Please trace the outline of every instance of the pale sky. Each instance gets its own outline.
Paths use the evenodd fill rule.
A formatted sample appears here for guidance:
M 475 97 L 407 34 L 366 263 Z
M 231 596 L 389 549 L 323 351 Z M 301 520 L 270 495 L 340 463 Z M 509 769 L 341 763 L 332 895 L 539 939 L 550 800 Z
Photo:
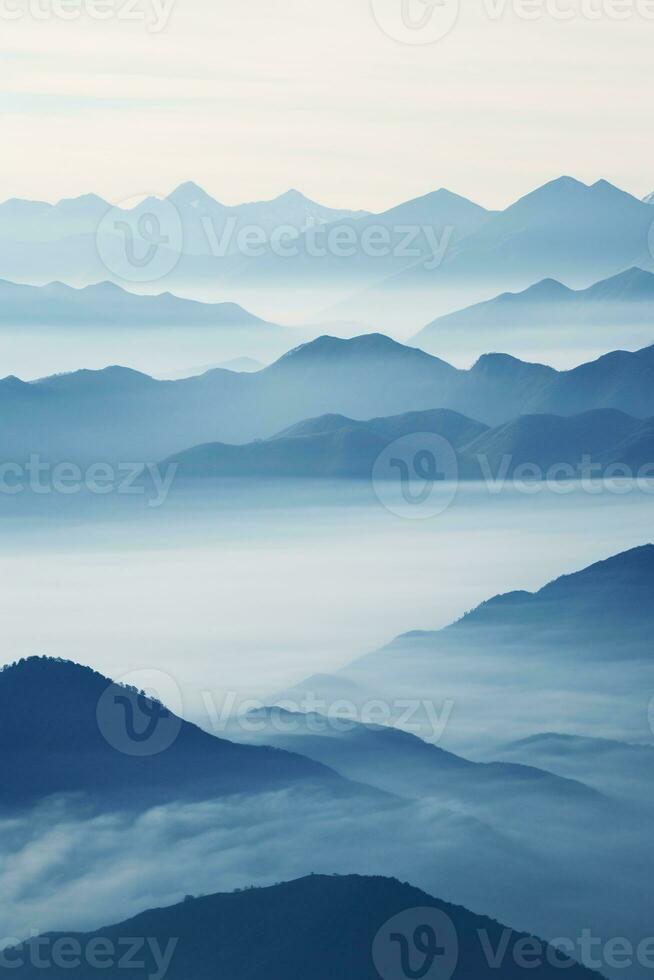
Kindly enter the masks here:
M 384 34 L 377 20 L 399 18 L 402 0 L 177 0 L 164 30 L 152 34 L 143 20 L 37 19 L 28 9 L 36 0 L 0 0 L 0 64 L 3 148 L 0 157 L 0 199 L 16 196 L 53 200 L 92 191 L 115 201 L 147 193 L 166 194 L 179 182 L 192 178 L 225 203 L 267 198 L 294 187 L 328 205 L 379 210 L 444 185 L 489 207 L 501 207 L 546 180 L 567 172 L 589 183 L 603 176 L 640 197 L 654 190 L 654 141 L 650 110 L 654 67 L 654 23 L 635 8 L 639 2 L 654 14 L 653 0 L 619 0 L 628 17 L 622 22 L 605 11 L 594 21 L 586 13 L 618 0 L 556 0 L 559 9 L 573 11 L 572 19 L 562 21 L 544 9 L 529 21 L 507 0 L 505 14 L 493 20 L 487 12 L 503 0 L 465 0 L 457 22 L 447 36 L 431 44 L 405 44 Z M 153 20 L 155 0 L 136 0 L 138 10 Z M 425 0 L 410 0 L 416 17 L 426 13 Z M 121 5 L 125 0 L 62 0 L 70 4 L 96 2 Z M 37 0 L 47 12 L 61 0 Z

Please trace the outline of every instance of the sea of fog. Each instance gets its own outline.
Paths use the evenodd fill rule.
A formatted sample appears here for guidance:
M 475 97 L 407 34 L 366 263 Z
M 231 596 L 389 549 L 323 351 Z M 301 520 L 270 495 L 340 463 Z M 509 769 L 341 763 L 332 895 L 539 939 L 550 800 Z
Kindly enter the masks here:
M 0 495 L 2 662 L 33 654 L 58 656 L 94 666 L 113 678 L 147 679 L 149 671 L 165 677 L 163 691 L 186 716 L 207 725 L 207 704 L 220 711 L 230 691 L 240 698 L 268 696 L 316 672 L 332 670 L 410 630 L 442 628 L 487 597 L 513 589 L 537 589 L 554 578 L 650 540 L 654 498 L 625 483 L 619 492 L 588 493 L 580 487 L 565 495 L 544 487 L 528 494 L 508 488 L 492 494 L 483 485 L 463 485 L 447 511 L 429 519 L 409 520 L 385 509 L 367 484 L 313 482 L 268 484 L 228 482 L 176 487 L 162 506 L 153 509 L 143 496 Z

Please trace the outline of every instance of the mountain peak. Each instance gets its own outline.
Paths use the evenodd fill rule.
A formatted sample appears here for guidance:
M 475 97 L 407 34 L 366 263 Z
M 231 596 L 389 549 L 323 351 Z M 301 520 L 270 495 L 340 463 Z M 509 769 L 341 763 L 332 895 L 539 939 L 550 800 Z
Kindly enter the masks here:
M 319 356 L 338 356 L 361 352 L 366 353 L 386 353 L 413 350 L 385 335 L 380 333 L 370 333 L 351 338 L 340 338 L 327 335 L 323 335 L 297 347 L 285 354 L 277 363 L 308 357 Z
M 196 183 L 192 181 L 188 181 L 181 184 L 174 189 L 168 197 L 171 202 L 177 206 L 181 205 L 192 206 L 198 203 L 203 202 L 218 203 L 205 190 Z
M 559 298 L 570 293 L 570 289 L 558 280 L 550 277 L 541 280 L 522 292 L 517 294 L 507 294 L 533 300 L 534 298 L 545 300 L 553 298 Z
M 517 613 L 523 626 L 529 624 L 535 638 L 539 629 L 558 630 L 573 629 L 582 631 L 580 641 L 598 648 L 618 622 L 622 623 L 624 643 L 627 649 L 630 632 L 639 639 L 646 636 L 641 624 L 651 620 L 651 597 L 654 584 L 654 544 L 646 544 L 602 560 L 552 581 L 536 592 L 513 592 L 496 596 L 481 605 L 453 625 L 455 629 L 471 625 L 509 623 Z
M 506 963 L 515 964 L 525 940 L 533 947 L 534 937 L 512 930 L 499 922 L 448 903 L 396 878 L 377 876 L 311 874 L 297 880 L 186 899 L 176 905 L 149 910 L 132 919 L 80 937 L 89 950 L 94 939 L 120 945 L 125 935 L 175 936 L 175 955 L 167 967 L 169 980 L 187 980 L 191 977 L 305 977 L 367 980 L 382 975 L 371 954 L 381 930 L 401 916 L 413 926 L 417 920 L 414 910 L 437 918 L 439 940 L 446 945 L 438 956 L 456 950 L 456 976 L 490 980 L 499 972 L 505 977 L 517 977 L 521 972 L 517 967 L 498 971 L 479 939 L 483 934 L 491 950 L 506 949 Z M 565 962 L 558 951 L 543 942 L 542 947 L 547 953 L 535 974 L 542 980 L 554 980 Z M 572 980 L 601 980 L 600 974 L 571 961 L 565 974 Z M 143 973 L 155 974 L 155 962 L 148 947 L 143 949 Z M 108 964 L 107 980 L 120 979 L 121 966 Z M 35 966 L 20 976 L 32 978 L 40 974 Z M 66 934 L 51 933 L 48 941 L 62 941 Z M 385 975 L 400 976 L 393 966 Z M 386 957 L 383 964 L 394 962 Z
M 609 278 L 596 283 L 585 291 L 586 295 L 595 299 L 618 300 L 649 300 L 654 299 L 654 273 L 645 270 L 637 266 L 633 266 Z
M 88 193 L 74 197 L 61 199 L 52 207 L 52 211 L 67 212 L 70 214 L 84 214 L 90 211 L 96 212 L 100 209 L 108 209 L 110 205 L 102 198 L 94 193 Z
M 294 188 L 291 188 L 276 197 L 275 200 L 279 202 L 301 202 L 316 203 L 301 192 Z
M 504 377 L 515 377 L 517 373 L 532 375 L 556 375 L 555 369 L 545 365 L 523 361 L 513 355 L 497 352 L 490 352 L 483 355 L 476 361 L 471 370 L 472 373 L 500 380 Z

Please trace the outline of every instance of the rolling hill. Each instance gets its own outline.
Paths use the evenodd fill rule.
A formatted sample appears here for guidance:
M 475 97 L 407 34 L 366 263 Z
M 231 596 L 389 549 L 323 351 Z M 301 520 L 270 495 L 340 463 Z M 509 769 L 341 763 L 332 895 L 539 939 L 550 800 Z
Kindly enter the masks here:
M 295 980 L 309 976 L 314 980 L 379 980 L 380 976 L 401 976 L 401 945 L 395 932 L 404 936 L 407 950 L 422 971 L 431 964 L 433 975 L 462 980 L 490 980 L 498 974 L 497 962 L 491 956 L 499 953 L 502 980 L 515 980 L 526 975 L 542 980 L 553 980 L 564 966 L 571 980 L 591 980 L 600 976 L 538 940 L 534 957 L 534 938 L 509 930 L 495 921 L 435 899 L 416 888 L 393 879 L 376 877 L 316 875 L 269 887 L 188 899 L 176 906 L 148 911 L 128 921 L 90 934 L 64 934 L 85 952 L 93 941 L 103 941 L 115 951 L 126 952 L 126 937 L 149 937 L 137 947 L 141 966 L 105 961 L 103 976 L 110 980 L 160 977 L 164 963 L 166 980 L 211 980 L 218 975 L 233 980 Z M 43 975 L 30 961 L 30 945 L 7 952 L 5 958 L 12 963 L 11 974 L 21 980 Z M 421 957 L 413 946 L 414 930 L 427 923 L 434 931 L 434 955 Z M 70 961 L 60 970 L 52 963 L 47 973 L 53 980 L 90 975 L 84 956 L 76 966 Z M 63 934 L 53 934 L 31 941 L 50 951 Z M 532 955 L 525 960 L 526 940 Z
M 654 419 L 640 420 L 610 409 L 597 410 L 571 417 L 548 415 L 524 416 L 492 429 L 447 409 L 419 412 L 361 422 L 338 415 L 328 415 L 302 422 L 272 437 L 241 445 L 211 443 L 195 447 L 166 459 L 162 465 L 175 464 L 180 478 L 241 477 L 264 478 L 337 478 L 372 479 L 375 460 L 394 440 L 417 433 L 434 433 L 449 443 L 456 455 L 460 480 L 503 480 L 519 474 L 524 467 L 536 468 L 542 478 L 598 477 L 612 472 L 609 467 L 625 467 L 614 474 L 641 473 L 654 480 Z
M 107 807 L 129 810 L 177 800 L 200 800 L 291 786 L 317 787 L 337 796 L 360 792 L 324 767 L 309 760 L 273 749 L 243 746 L 212 736 L 177 716 L 173 711 L 135 690 L 118 685 L 94 671 L 73 663 L 45 658 L 31 658 L 0 670 L 0 756 L 4 777 L 0 800 L 0 810 L 29 806 L 49 797 L 76 794 Z

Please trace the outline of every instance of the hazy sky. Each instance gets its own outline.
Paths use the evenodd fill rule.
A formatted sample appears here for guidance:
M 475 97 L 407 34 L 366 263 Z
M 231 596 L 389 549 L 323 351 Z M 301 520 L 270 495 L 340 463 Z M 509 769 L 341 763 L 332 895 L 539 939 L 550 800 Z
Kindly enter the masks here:
M 20 196 L 54 199 L 93 190 L 116 201 L 140 193 L 166 193 L 178 182 L 193 178 L 226 203 L 274 196 L 292 185 L 327 204 L 378 209 L 444 185 L 490 206 L 501 206 L 540 183 L 566 172 L 590 182 L 603 175 L 641 197 L 654 189 L 653 138 L 647 110 L 654 67 L 654 18 L 653 0 L 581 0 L 544 0 L 540 11 L 530 2 L 531 20 L 515 7 L 522 0 L 507 0 L 503 15 L 491 14 L 504 0 L 466 0 L 453 29 L 438 42 L 406 44 L 386 35 L 378 24 L 415 42 L 425 40 L 440 18 L 449 17 L 456 0 L 430 13 L 423 0 L 130 0 L 141 20 L 125 20 L 124 0 L 0 0 L 3 151 L 0 157 L 0 198 Z M 416 23 L 425 18 L 425 31 L 402 29 L 402 2 Z M 93 3 L 115 15 L 103 22 L 88 15 Z M 72 17 L 84 10 L 75 21 L 56 16 L 58 7 Z M 170 18 L 155 9 L 173 3 Z

